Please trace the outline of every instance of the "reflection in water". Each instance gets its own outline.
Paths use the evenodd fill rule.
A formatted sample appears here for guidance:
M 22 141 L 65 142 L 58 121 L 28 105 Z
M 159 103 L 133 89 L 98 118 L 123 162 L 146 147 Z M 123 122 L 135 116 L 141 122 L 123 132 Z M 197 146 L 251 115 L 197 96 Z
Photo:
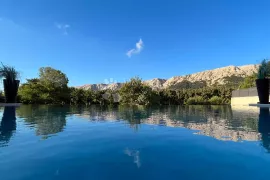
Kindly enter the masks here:
M 123 107 L 119 107 L 103 109 L 96 107 L 91 107 L 80 110 L 80 114 L 75 115 L 89 119 L 89 121 L 96 121 L 117 120 L 121 119 L 126 121 L 131 127 L 138 131 L 141 123 L 145 124 L 175 127 L 183 127 L 195 130 L 199 130 L 198 134 L 209 136 L 222 140 L 243 141 L 243 140 L 254 141 L 260 140 L 260 135 L 258 132 L 258 108 L 250 107 L 246 109 L 234 109 L 230 106 L 174 106 L 150 108 L 140 107 Z
M 270 151 L 270 123 L 269 108 L 260 108 L 259 120 L 258 124 L 260 134 L 261 132 L 262 145 L 269 153 Z
M 265 179 L 269 174 L 270 155 L 261 150 L 266 148 L 269 153 L 270 140 L 269 135 L 270 130 L 269 110 L 254 108 L 238 109 L 228 106 L 186 106 L 152 107 L 148 108 L 140 107 L 107 107 L 93 106 L 80 108 L 74 107 L 42 106 L 23 106 L 16 109 L 16 119 L 15 115 L 15 109 L 6 108 L 1 123 L 1 139 L 7 147 L 0 147 L 0 179 L 82 179 L 120 179 L 238 179 Z M 248 140 L 255 140 L 251 143 L 247 142 L 240 143 L 216 141 L 212 139 L 239 141 Z M 35 134 L 45 138 L 58 132 L 62 135 L 51 137 L 44 141 L 39 141 Z M 163 126 L 182 127 L 200 130 L 192 131 L 182 128 L 171 128 Z M 11 138 L 16 129 L 17 134 Z M 136 129 L 135 133 L 129 127 Z M 213 137 L 206 138 L 202 135 Z M 197 133 L 201 135 L 195 135 L 191 133 Z
M 210 136 L 221 140 L 242 141 L 262 141 L 262 146 L 270 151 L 270 128 L 269 109 L 261 109 L 254 107 L 242 107 L 220 106 L 180 106 L 152 107 L 148 108 L 140 106 L 132 107 L 126 107 L 122 106 L 114 107 L 103 107 L 99 106 L 81 107 L 71 107 L 67 106 L 63 107 L 55 106 L 45 106 L 23 105 L 17 109 L 17 115 L 23 119 L 27 126 L 35 128 L 37 135 L 40 135 L 44 138 L 48 138 L 50 134 L 55 134 L 63 131 L 66 125 L 66 119 L 68 114 L 82 117 L 92 122 L 115 121 L 122 121 L 132 128 L 136 131 L 139 131 L 141 124 L 146 124 L 162 126 L 183 127 L 195 130 L 200 130 L 195 134 Z M 1 141 L 8 142 L 16 128 L 15 113 L 15 109 L 10 109 L 6 106 L 1 125 Z M 136 153 L 126 153 L 129 155 L 135 156 Z
M 16 114 L 15 116 L 16 107 L 5 107 L 4 110 L 2 119 L 0 129 L 0 146 L 6 145 L 8 143 L 16 129 Z
M 131 157 L 133 157 L 133 161 L 137 166 L 139 169 L 141 167 L 140 154 L 141 153 L 137 150 L 131 150 L 128 148 L 127 147 L 124 151 L 125 154 Z
M 45 139 L 49 137 L 49 135 L 54 134 L 61 132 L 64 128 L 66 124 L 66 117 L 69 110 L 69 107 L 52 106 L 48 106 L 42 105 L 40 106 L 29 105 L 25 106 L 21 106 L 17 111 L 17 115 L 20 117 L 24 118 L 24 121 L 29 124 L 32 125 L 36 128 L 36 133 L 37 135 L 41 135 L 43 139 Z

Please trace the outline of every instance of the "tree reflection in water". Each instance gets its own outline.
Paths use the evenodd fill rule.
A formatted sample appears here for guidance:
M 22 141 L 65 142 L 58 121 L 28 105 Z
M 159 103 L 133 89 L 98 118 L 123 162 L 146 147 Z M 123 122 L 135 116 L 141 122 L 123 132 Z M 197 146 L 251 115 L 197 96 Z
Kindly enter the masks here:
M 18 116 L 24 118 L 25 123 L 33 124 L 36 129 L 36 133 L 37 135 L 41 135 L 43 139 L 45 139 L 49 137 L 49 135 L 55 134 L 59 132 L 63 131 L 64 128 L 66 124 L 66 118 L 68 111 L 69 113 L 69 108 L 68 106 L 64 107 L 59 106 L 39 105 L 25 105 L 18 108 L 17 112 Z
M 16 129 L 16 107 L 4 107 L 4 110 L 2 119 L 0 129 L 0 146 L 4 146 L 7 145 Z
M 140 124 L 148 124 L 177 127 L 183 127 L 196 130 L 199 130 L 198 134 L 206 135 L 215 138 L 223 140 L 242 141 L 262 141 L 262 146 L 270 152 L 270 124 L 269 109 L 260 109 L 260 114 L 256 111 L 242 110 L 244 109 L 234 110 L 233 111 L 231 106 L 182 106 L 134 107 L 128 107 L 124 106 L 112 107 L 90 106 L 90 107 L 49 106 L 45 105 L 41 106 L 31 105 L 24 105 L 17 109 L 17 116 L 23 118 L 25 123 L 36 129 L 36 134 L 46 138 L 53 134 L 63 131 L 66 125 L 66 118 L 68 114 L 79 116 L 90 121 L 109 121 L 113 120 L 117 121 L 122 120 L 128 124 L 132 128 L 139 132 Z M 8 142 L 16 129 L 16 125 L 15 108 L 9 107 L 5 107 L 4 114 L 1 124 L 0 132 L 1 132 L 0 140 L 3 142 Z

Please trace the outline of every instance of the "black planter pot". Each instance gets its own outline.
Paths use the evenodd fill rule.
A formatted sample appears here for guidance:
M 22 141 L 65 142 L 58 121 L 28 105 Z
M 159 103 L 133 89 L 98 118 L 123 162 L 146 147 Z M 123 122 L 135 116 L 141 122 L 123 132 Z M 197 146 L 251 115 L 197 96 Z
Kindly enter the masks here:
M 270 135 L 269 137 L 270 131 L 270 117 L 269 108 L 260 108 L 260 111 L 258 123 L 258 130 L 261 135 L 261 139 L 263 147 L 265 147 L 268 152 L 270 152 Z
M 257 90 L 259 98 L 260 104 L 269 104 L 269 80 L 267 79 L 257 79 L 256 82 Z
M 11 81 L 7 81 L 5 78 L 3 81 L 4 86 L 4 90 L 5 94 L 6 103 L 16 103 L 18 90 L 20 81 L 19 80 Z

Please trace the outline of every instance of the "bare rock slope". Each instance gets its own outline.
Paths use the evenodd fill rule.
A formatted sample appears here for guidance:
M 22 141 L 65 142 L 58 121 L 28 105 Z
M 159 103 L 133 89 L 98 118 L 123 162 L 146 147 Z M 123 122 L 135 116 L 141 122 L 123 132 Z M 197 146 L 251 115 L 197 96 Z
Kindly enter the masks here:
M 174 89 L 176 88 L 191 87 L 195 88 L 214 85 L 215 84 L 224 84 L 230 81 L 240 81 L 258 71 L 258 65 L 246 65 L 244 66 L 229 66 L 200 72 L 188 75 L 182 76 L 175 76 L 167 80 L 163 79 L 156 78 L 151 80 L 144 81 L 145 84 L 151 87 L 156 90 L 161 89 L 170 88 Z M 105 90 L 109 89 L 114 90 L 120 89 L 123 83 L 114 83 L 110 84 L 90 84 L 78 87 L 76 88 L 90 89 L 95 91 L 98 90 Z

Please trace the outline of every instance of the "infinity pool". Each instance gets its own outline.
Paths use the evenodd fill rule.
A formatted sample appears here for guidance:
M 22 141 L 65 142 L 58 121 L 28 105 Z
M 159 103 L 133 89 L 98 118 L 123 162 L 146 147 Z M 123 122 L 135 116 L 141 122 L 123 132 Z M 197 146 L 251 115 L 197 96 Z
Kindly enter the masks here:
M 121 107 L 106 108 L 97 106 L 79 108 L 73 107 L 43 106 L 28 106 L 24 105 L 18 108 L 8 107 L 0 109 L 1 118 L 0 137 L 0 180 L 7 180 L 112 180 L 141 180 L 145 179 L 150 180 L 176 180 L 221 179 L 231 180 L 250 179 L 254 180 L 270 178 L 270 118 L 268 109 L 263 109 L 243 107 L 217 106 L 179 106 L 146 108 L 142 107 L 131 108 Z

